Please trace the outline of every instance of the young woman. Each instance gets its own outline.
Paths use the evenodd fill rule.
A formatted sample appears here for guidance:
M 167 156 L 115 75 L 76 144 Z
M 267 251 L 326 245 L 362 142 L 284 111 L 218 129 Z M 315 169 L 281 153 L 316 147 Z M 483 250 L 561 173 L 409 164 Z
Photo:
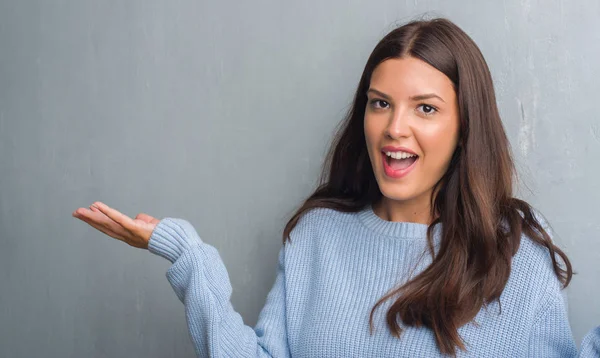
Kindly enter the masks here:
M 193 226 L 184 219 L 171 218 L 157 219 L 141 213 L 134 220 L 99 202 L 72 214 L 101 231 L 132 246 L 144 248 L 173 262 L 166 275 L 179 299 L 184 302 L 189 330 L 198 356 L 233 357 L 429 357 L 444 355 L 479 357 L 565 357 L 598 355 L 600 347 L 600 327 L 586 336 L 578 353 L 571 331 L 560 290 L 570 282 L 573 270 L 567 257 L 552 241 L 548 224 L 525 202 L 513 197 L 513 179 L 515 172 L 507 139 L 496 104 L 492 80 L 485 61 L 475 43 L 453 23 L 444 19 L 411 22 L 390 32 L 376 46 L 366 64 L 350 110 L 331 148 L 320 187 L 307 199 L 285 227 L 275 282 L 255 328 L 247 327 L 230 302 L 231 288 L 226 269 L 216 249 L 202 241 Z

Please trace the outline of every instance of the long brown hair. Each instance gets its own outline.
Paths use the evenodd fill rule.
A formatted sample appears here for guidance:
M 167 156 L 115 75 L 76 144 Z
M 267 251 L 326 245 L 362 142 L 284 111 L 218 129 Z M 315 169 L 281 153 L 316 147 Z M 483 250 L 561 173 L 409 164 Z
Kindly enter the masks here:
M 411 56 L 426 62 L 446 75 L 453 83 L 457 94 L 460 120 L 460 133 L 459 142 L 447 171 L 435 186 L 431 200 L 431 214 L 434 219 L 427 232 L 427 242 L 433 261 L 425 270 L 408 282 L 382 297 L 372 309 L 369 323 L 372 331 L 373 313 L 378 306 L 393 296 L 400 296 L 387 311 L 387 324 L 393 334 L 399 338 L 402 330 L 397 321 L 397 315 L 407 325 L 428 327 L 433 331 L 440 351 L 445 354 L 456 355 L 456 347 L 466 350 L 464 343 L 458 332 L 458 328 L 473 319 L 482 307 L 499 298 L 509 278 L 512 258 L 519 248 L 522 233 L 549 250 L 555 273 L 565 288 L 573 275 L 571 264 L 567 257 L 552 241 L 543 222 L 528 203 L 513 196 L 513 180 L 516 174 L 508 140 L 503 127 L 496 102 L 492 79 L 486 63 L 478 47 L 467 34 L 449 20 L 438 18 L 430 20 L 412 21 L 391 31 L 376 45 L 367 62 L 354 97 L 353 104 L 340 125 L 324 164 L 319 185 L 287 223 L 283 233 L 284 245 L 300 217 L 311 209 L 323 207 L 345 212 L 357 212 L 382 198 L 372 168 L 366 146 L 363 123 L 371 75 L 378 64 L 387 59 Z M 438 253 L 434 255 L 433 242 L 433 225 L 442 223 L 441 239 Z M 557 254 L 564 263 L 565 269 L 557 262 Z

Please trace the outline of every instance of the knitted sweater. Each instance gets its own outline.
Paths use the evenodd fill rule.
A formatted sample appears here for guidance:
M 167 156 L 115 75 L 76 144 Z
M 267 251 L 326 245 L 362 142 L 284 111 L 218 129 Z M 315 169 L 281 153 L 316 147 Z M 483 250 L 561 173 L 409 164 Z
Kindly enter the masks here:
M 411 327 L 399 322 L 403 330 L 399 338 L 392 336 L 385 321 L 385 313 L 394 299 L 388 300 L 374 311 L 374 334 L 369 334 L 369 314 L 378 299 L 391 289 L 415 276 L 431 263 L 431 255 L 427 251 L 425 224 L 385 221 L 373 212 L 371 205 L 357 213 L 344 213 L 324 208 L 313 209 L 302 217 L 290 234 L 291 242 L 287 242 L 279 251 L 275 282 L 267 296 L 255 328 L 245 325 L 240 314 L 235 311 L 230 301 L 232 290 L 227 271 L 217 250 L 202 240 L 192 225 L 184 219 L 164 218 L 158 223 L 149 240 L 149 251 L 172 262 L 165 275 L 185 307 L 186 321 L 198 357 L 433 357 L 441 356 L 431 329 Z M 600 357 L 600 326 L 586 334 L 579 352 L 574 342 L 558 280 L 553 271 L 548 251 L 524 236 L 512 263 L 511 274 L 500 298 L 501 310 L 496 302 L 480 310 L 474 320 L 458 329 L 468 351 L 457 350 L 457 357 Z M 439 247 L 440 229 L 439 223 L 434 230 L 435 248 Z

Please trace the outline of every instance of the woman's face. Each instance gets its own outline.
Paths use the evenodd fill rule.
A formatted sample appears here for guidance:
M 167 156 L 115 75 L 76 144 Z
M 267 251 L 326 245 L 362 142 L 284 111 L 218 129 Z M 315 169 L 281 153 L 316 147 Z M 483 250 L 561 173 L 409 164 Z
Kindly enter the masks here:
M 428 204 L 433 186 L 445 173 L 457 144 L 459 135 L 459 121 L 457 99 L 451 80 L 440 71 L 423 61 L 412 57 L 387 59 L 376 67 L 371 77 L 364 120 L 364 128 L 368 152 L 379 188 L 385 198 L 397 201 Z M 391 153 L 395 158 L 386 155 Z

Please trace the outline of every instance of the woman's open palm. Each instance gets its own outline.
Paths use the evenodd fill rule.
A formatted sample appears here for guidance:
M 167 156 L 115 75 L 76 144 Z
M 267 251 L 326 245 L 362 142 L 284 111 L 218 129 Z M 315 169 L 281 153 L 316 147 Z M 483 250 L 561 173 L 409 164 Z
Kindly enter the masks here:
M 108 235 L 114 238 L 122 241 L 134 247 L 147 249 L 149 240 L 154 229 L 160 220 L 143 213 L 138 214 L 134 220 L 101 202 L 95 202 L 88 208 L 79 208 L 73 212 L 73 216 L 87 223 L 91 226 Z

